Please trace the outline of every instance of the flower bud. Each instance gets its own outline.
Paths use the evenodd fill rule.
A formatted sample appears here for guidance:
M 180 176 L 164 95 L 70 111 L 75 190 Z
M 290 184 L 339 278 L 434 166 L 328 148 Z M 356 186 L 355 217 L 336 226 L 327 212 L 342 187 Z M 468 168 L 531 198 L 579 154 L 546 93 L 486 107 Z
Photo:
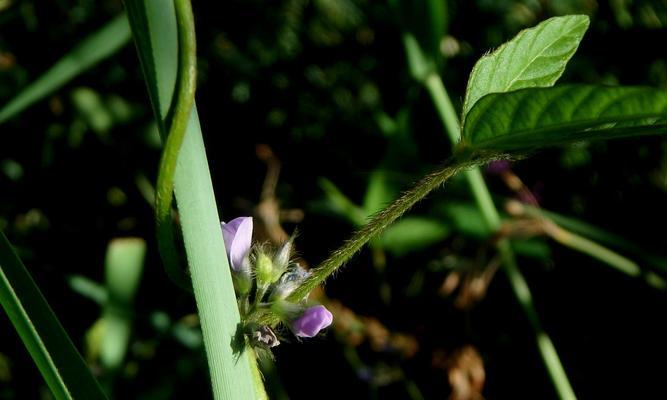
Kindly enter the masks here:
M 276 275 L 274 281 L 278 279 L 287 269 L 289 264 L 290 259 L 293 245 L 293 239 L 291 238 L 283 243 L 277 251 L 273 258 L 273 261 L 275 269 L 274 275 L 278 274 Z
M 259 287 L 266 287 L 273 282 L 274 267 L 272 259 L 261 249 L 257 251 L 255 263 L 255 273 L 257 281 Z
M 302 315 L 291 323 L 291 328 L 295 335 L 299 337 L 308 337 L 308 338 L 316 336 L 321 330 L 329 326 L 333 320 L 333 314 L 322 305 L 320 305 L 307 308 Z

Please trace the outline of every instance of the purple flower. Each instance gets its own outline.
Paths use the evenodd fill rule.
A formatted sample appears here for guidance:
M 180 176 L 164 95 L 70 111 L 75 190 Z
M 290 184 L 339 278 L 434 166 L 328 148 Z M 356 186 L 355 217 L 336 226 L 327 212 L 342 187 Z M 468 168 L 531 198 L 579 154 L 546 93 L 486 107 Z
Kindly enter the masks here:
M 234 271 L 238 271 L 242 266 L 244 258 L 247 256 L 251 246 L 253 227 L 253 222 L 252 217 L 238 217 L 227 223 L 222 222 L 222 229 L 224 242 L 231 267 Z
M 314 337 L 323 329 L 327 327 L 332 323 L 333 316 L 323 305 L 316 305 L 305 310 L 302 316 L 292 322 L 292 329 L 295 335 L 301 337 Z

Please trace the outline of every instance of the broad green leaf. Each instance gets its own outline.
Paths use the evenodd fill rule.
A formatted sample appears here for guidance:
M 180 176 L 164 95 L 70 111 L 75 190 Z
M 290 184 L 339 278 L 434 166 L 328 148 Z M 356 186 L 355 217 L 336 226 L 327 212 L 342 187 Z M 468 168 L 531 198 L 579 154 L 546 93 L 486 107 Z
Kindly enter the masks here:
M 64 85 L 69 81 L 104 59 L 114 54 L 130 41 L 130 32 L 126 16 L 120 15 L 96 32 L 80 43 L 42 75 L 29 85 L 12 100 L 0 109 L 0 124 L 8 120 L 36 102 L 47 96 Z
M 533 87 L 548 87 L 553 85 L 562 74 L 568 61 L 575 52 L 583 36 L 589 25 L 589 18 L 583 14 L 551 18 L 532 28 L 521 31 L 518 35 L 491 53 L 480 58 L 472 70 L 467 87 L 463 110 L 464 119 L 476 103 L 484 96 L 491 93 L 507 92 L 519 89 Z
M 401 256 L 410 252 L 421 250 L 445 239 L 450 234 L 450 228 L 444 223 L 434 219 L 419 217 L 404 217 L 386 229 L 380 238 L 380 243 L 383 248 L 396 256 Z
M 193 288 L 198 308 L 214 397 L 219 400 L 266 398 L 253 355 L 247 349 L 243 355 L 236 354 L 232 345 L 240 319 L 229 266 L 219 223 L 220 219 L 214 193 L 200 126 L 195 106 L 192 112 L 175 173 L 175 189 L 181 225 Z M 125 4 L 151 101 L 160 132 L 165 133 L 164 120 L 169 109 L 177 77 L 177 29 L 174 3 L 157 0 L 126 0 Z
M 0 302 L 40 371 L 56 399 L 104 399 L 105 396 L 79 353 L 23 264 L 2 232 L 0 232 Z
M 564 85 L 548 88 L 531 88 L 508 93 L 490 94 L 481 99 L 470 112 L 463 128 L 462 145 L 481 150 L 504 151 L 522 151 L 544 147 L 565 144 L 577 141 L 601 140 L 667 132 L 667 91 L 642 87 L 608 87 L 589 85 Z

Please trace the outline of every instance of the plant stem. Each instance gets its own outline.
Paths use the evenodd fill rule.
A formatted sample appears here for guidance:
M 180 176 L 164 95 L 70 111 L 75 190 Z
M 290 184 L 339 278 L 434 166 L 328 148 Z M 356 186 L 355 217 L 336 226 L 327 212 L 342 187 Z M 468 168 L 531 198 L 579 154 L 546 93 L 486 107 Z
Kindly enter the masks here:
M 567 231 L 550 222 L 545 230 L 549 236 L 563 245 L 588 255 L 601 261 L 630 276 L 638 277 L 642 275 L 641 268 L 633 261 L 594 242 L 583 237 Z
M 302 285 L 295 290 L 288 298 L 289 301 L 297 301 L 305 297 L 316 287 L 323 282 L 367 243 L 385 229 L 418 201 L 422 199 L 432 191 L 440 186 L 447 180 L 461 171 L 481 162 L 468 155 L 450 158 L 441 169 L 425 177 L 395 201 L 383 210 L 371 217 L 370 221 L 359 230 L 337 250 L 332 253 L 326 260 L 316 267 Z
M 265 399 L 267 395 L 257 377 L 255 360 L 249 354 L 239 354 L 233 346 L 241 320 L 232 283 L 232 279 L 219 222 L 219 217 L 200 126 L 195 105 L 188 116 L 187 130 L 178 158 L 174 181 L 184 243 L 208 362 L 213 395 L 216 400 Z M 164 121 L 171 103 L 177 79 L 177 67 L 174 62 L 177 58 L 177 24 L 173 2 L 159 0 L 126 0 L 125 4 L 158 125 L 164 138 Z
M 177 85 L 169 130 L 161 157 L 156 187 L 155 208 L 157 240 L 160 253 L 166 271 L 171 280 L 186 290 L 191 290 L 191 285 L 185 271 L 179 267 L 179 256 L 176 250 L 171 214 L 172 208 L 174 185 L 174 178 L 179 153 L 184 139 L 189 118 L 194 104 L 196 85 L 196 41 L 192 8 L 189 0 L 176 0 L 174 4 L 176 13 L 178 46 L 178 62 Z
M 544 222 L 544 230 L 546 234 L 559 243 L 574 250 L 590 256 L 610 266 L 620 272 L 630 276 L 642 278 L 651 286 L 658 289 L 663 289 L 667 288 L 667 282 L 660 276 L 651 272 L 645 273 L 637 263 L 608 248 L 597 243 L 589 239 L 566 230 L 545 217 L 542 217 Z
M 533 300 L 532 295 L 526 281 L 519 268 L 508 240 L 503 238 L 497 245 L 502 261 L 503 269 L 507 275 L 514 293 L 533 330 L 538 347 L 544 363 L 558 394 L 561 399 L 577 399 L 575 395 L 555 348 L 551 340 L 542 327 Z M 455 146 L 460 140 L 460 126 L 456 112 L 439 75 L 435 73 L 430 73 L 423 82 L 429 93 L 451 141 Z M 465 176 L 468 182 L 474 198 L 491 232 L 497 231 L 500 227 L 501 222 L 499 214 L 494 204 L 489 191 L 478 167 L 465 172 Z

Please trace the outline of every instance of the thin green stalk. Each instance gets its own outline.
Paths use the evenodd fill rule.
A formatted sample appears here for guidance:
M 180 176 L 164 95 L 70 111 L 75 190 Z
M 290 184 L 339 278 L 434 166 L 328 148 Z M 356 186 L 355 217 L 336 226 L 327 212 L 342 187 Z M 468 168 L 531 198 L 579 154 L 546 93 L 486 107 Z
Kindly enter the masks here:
M 634 262 L 598 244 L 583 237 L 554 226 L 548 233 L 555 240 L 563 245 L 588 255 L 616 268 L 618 270 L 631 276 L 641 276 L 642 272 L 640 267 Z
M 667 288 L 667 281 L 658 275 L 650 272 L 645 273 L 637 263 L 619 254 L 612 250 L 584 237 L 568 231 L 562 228 L 549 220 L 545 220 L 545 232 L 558 243 L 596 259 L 620 272 L 633 277 L 643 277 L 648 285 L 661 289 Z
M 450 178 L 465 169 L 481 163 L 469 155 L 462 155 L 448 160 L 442 168 L 437 171 L 426 176 L 412 188 L 383 210 L 374 215 L 367 224 L 353 234 L 351 238 L 314 269 L 308 279 L 288 297 L 288 301 L 297 301 L 308 295 L 314 288 L 321 284 L 368 242 L 379 234 L 417 202 L 422 199 L 432 191 L 442 185 Z
M 502 240 L 497 244 L 504 270 L 509 280 L 515 295 L 534 332 L 535 337 L 541 356 L 549 374 L 549 376 L 557 391 L 559 398 L 564 399 L 576 399 L 576 396 L 570 384 L 569 380 L 561 362 L 555 347 L 549 336 L 542 327 L 539 316 L 535 307 L 531 292 L 526 280 L 519 268 L 510 244 L 509 240 Z
M 157 239 L 160 252 L 167 274 L 173 281 L 186 290 L 191 290 L 191 285 L 185 271 L 180 268 L 178 261 L 179 257 L 176 250 L 171 214 L 174 186 L 174 178 L 178 157 L 186 132 L 188 122 L 194 102 L 196 86 L 196 41 L 194 25 L 194 18 L 189 0 L 176 0 L 174 4 L 176 13 L 178 46 L 178 71 L 176 95 L 172 112 L 173 116 L 160 162 L 156 188 L 155 206 Z
M 517 264 L 508 240 L 504 239 L 499 241 L 498 246 L 504 270 L 508 277 L 514 293 L 534 332 L 539 350 L 550 377 L 561 399 L 577 399 L 575 395 L 552 341 L 542 328 L 528 285 Z M 439 75 L 435 73 L 430 73 L 423 82 L 429 93 L 451 141 L 455 146 L 460 140 L 460 126 L 456 112 Z M 501 222 L 500 217 L 479 169 L 475 168 L 467 171 L 465 175 L 475 200 L 489 228 L 493 232 L 499 230 Z
M 599 244 L 603 244 L 623 251 L 629 253 L 647 265 L 659 271 L 663 274 L 667 272 L 667 258 L 648 251 L 637 244 L 617 235 L 587 223 L 571 217 L 567 217 L 548 210 L 527 205 L 522 205 L 526 215 L 548 219 L 562 228 L 572 233 L 575 233 Z

